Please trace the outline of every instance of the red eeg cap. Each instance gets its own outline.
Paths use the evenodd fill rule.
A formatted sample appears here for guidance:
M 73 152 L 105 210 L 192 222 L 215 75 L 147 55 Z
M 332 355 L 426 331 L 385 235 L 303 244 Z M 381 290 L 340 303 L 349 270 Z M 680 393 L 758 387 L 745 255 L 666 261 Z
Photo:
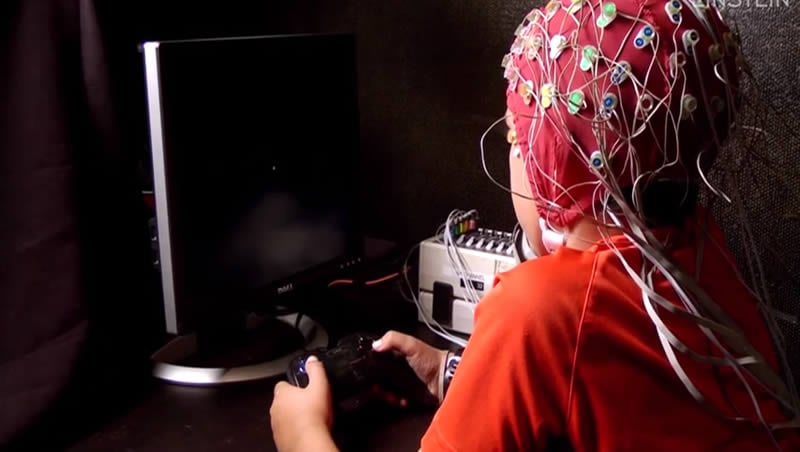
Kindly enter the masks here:
M 517 31 L 517 37 L 504 63 L 508 80 L 507 107 L 513 113 L 517 142 L 527 160 L 528 173 L 540 216 L 555 226 L 566 227 L 582 216 L 592 214 L 592 206 L 603 200 L 606 193 L 592 164 L 601 150 L 606 162 L 599 171 L 614 178 L 622 188 L 631 187 L 638 177 L 697 179 L 698 156 L 704 171 L 713 162 L 717 149 L 711 127 L 716 129 L 719 140 L 726 138 L 735 108 L 730 107 L 737 85 L 738 42 L 713 7 L 705 5 L 696 10 L 707 19 L 700 21 L 692 10 L 696 4 L 676 0 L 620 0 L 613 2 L 555 0 L 545 7 L 531 12 Z M 612 115 L 600 114 L 604 102 L 613 100 L 617 98 Z M 629 76 L 612 81 L 625 64 L 629 65 Z M 695 42 L 694 55 L 687 54 L 683 39 Z M 595 58 L 584 51 L 588 45 L 596 48 Z M 558 35 L 564 38 L 564 46 L 557 46 Z M 571 101 L 580 108 L 568 109 Z M 677 59 L 682 66 L 669 63 Z M 637 129 L 641 133 L 628 139 Z M 646 92 L 652 104 L 647 106 Z

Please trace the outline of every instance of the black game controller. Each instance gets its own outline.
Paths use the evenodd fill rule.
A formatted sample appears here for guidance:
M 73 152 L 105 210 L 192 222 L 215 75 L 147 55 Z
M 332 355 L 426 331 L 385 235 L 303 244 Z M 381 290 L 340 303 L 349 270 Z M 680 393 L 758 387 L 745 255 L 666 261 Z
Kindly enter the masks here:
M 298 387 L 306 387 L 308 383 L 308 376 L 305 370 L 306 359 L 313 355 L 323 363 L 330 386 L 334 405 L 337 410 L 347 412 L 361 409 L 375 401 L 373 388 L 378 387 L 383 392 L 407 399 L 410 404 L 420 401 L 424 401 L 429 393 L 426 387 L 416 375 L 403 356 L 398 356 L 391 352 L 375 352 L 371 344 L 378 338 L 369 334 L 357 333 L 342 338 L 335 347 L 307 351 L 292 361 L 287 371 L 288 383 Z

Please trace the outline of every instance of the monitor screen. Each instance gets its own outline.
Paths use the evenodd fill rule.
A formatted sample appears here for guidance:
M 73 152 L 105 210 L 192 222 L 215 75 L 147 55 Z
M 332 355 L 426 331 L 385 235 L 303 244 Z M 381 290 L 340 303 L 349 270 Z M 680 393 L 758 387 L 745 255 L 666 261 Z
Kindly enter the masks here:
M 144 43 L 144 50 L 160 251 L 168 331 L 175 333 L 191 328 L 223 309 L 239 309 L 274 301 L 277 296 L 293 291 L 306 281 L 358 256 L 361 237 L 358 228 L 356 190 L 358 135 L 358 107 L 354 37 L 350 35 L 295 35 Z

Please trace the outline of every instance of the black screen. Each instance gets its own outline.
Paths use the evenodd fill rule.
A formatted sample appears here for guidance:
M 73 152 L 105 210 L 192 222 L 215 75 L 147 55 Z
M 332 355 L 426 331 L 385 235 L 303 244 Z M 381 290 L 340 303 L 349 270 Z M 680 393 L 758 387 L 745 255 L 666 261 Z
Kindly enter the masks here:
M 214 312 L 221 304 L 236 306 L 264 300 L 298 276 L 353 257 L 361 238 L 357 233 L 354 183 L 358 134 L 355 47 L 352 35 L 314 35 L 212 40 L 160 43 L 159 56 L 163 129 L 176 303 L 190 304 L 193 312 Z

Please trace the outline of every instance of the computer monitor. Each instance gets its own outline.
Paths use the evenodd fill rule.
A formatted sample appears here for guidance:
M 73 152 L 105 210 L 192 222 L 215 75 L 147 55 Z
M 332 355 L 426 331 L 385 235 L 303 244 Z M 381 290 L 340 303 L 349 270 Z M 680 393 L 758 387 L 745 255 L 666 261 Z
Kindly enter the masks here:
M 268 308 L 286 297 L 327 278 L 362 255 L 356 187 L 359 143 L 355 37 L 347 34 L 244 37 L 148 42 L 141 44 L 144 62 L 161 275 L 167 332 L 179 336 L 190 335 L 240 313 Z

